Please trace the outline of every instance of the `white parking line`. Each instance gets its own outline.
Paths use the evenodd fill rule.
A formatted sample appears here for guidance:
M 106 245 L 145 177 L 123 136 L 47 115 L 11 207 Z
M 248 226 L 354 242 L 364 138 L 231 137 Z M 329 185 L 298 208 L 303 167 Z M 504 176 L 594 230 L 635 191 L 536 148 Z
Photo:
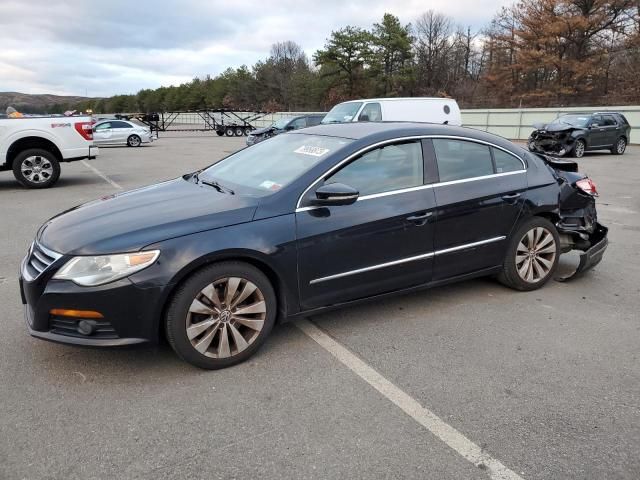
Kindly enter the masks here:
M 524 480 L 520 476 L 484 451 L 480 447 L 454 428 L 446 423 L 436 415 L 387 379 L 333 338 L 306 319 L 302 319 L 295 322 L 296 326 L 303 332 L 331 354 L 343 364 L 425 428 L 464 458 L 478 467 L 486 470 L 492 480 Z
M 107 182 L 117 189 L 121 190 L 124 188 L 118 184 L 96 168 L 88 163 L 86 160 L 82 160 L 82 163 L 100 177 Z

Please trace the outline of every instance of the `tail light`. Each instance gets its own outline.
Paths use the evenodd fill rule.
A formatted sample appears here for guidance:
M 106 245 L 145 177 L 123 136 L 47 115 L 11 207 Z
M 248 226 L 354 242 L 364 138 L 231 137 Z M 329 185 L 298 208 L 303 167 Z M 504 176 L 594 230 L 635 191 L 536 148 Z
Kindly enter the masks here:
M 74 125 L 77 132 L 85 139 L 89 141 L 93 141 L 93 133 L 92 126 L 91 122 L 76 122 Z
M 585 179 L 578 180 L 575 185 L 579 188 L 584 192 L 590 195 L 594 196 L 598 196 L 598 192 L 595 183 L 589 178 L 583 178 Z

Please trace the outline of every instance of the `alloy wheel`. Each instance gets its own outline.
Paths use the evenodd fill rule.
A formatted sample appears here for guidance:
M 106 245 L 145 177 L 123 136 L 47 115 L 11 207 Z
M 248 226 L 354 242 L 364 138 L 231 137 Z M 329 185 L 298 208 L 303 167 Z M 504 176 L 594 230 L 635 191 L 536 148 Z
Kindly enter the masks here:
M 620 138 L 617 143 L 616 146 L 616 150 L 618 154 L 623 154 L 626 148 L 626 141 L 622 138 Z
M 39 156 L 31 156 L 24 159 L 20 167 L 23 176 L 32 183 L 43 183 L 49 180 L 53 174 L 53 166 L 46 158 Z
M 557 250 L 556 242 L 552 233 L 544 227 L 535 227 L 525 233 L 518 244 L 515 258 L 516 268 L 521 279 L 529 283 L 536 283 L 546 278 L 553 267 Z
M 577 158 L 581 158 L 584 154 L 585 150 L 585 143 L 579 140 L 576 144 L 575 147 L 575 155 Z
M 213 358 L 226 358 L 234 356 L 243 351 L 256 340 L 264 326 L 267 314 L 265 299 L 263 294 L 255 284 L 246 279 L 237 277 L 226 277 L 218 280 L 208 285 L 199 292 L 190 305 L 186 318 L 186 334 L 193 348 L 203 355 Z
M 129 145 L 133 147 L 136 147 L 140 145 L 141 144 L 141 140 L 139 137 L 135 136 L 131 136 L 128 141 Z

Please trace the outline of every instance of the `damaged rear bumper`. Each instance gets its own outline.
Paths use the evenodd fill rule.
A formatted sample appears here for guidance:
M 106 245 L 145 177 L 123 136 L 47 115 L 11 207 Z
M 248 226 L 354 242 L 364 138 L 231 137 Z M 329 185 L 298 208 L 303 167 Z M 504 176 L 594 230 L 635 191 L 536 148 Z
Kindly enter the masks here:
M 588 235 L 587 245 L 585 249 L 580 248 L 579 250 L 581 250 L 579 264 L 576 270 L 570 275 L 557 279 L 560 281 L 566 281 L 574 278 L 596 266 L 602 259 L 608 244 L 608 228 L 597 222 L 594 231 Z

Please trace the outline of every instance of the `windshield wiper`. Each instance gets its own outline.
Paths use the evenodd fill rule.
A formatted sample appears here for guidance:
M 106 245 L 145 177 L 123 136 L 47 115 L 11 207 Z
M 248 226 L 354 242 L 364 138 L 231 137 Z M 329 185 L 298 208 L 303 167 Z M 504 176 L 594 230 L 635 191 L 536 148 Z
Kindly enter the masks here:
M 217 189 L 219 192 L 224 193 L 228 193 L 232 195 L 236 194 L 233 190 L 220 184 L 219 182 L 215 181 L 211 181 L 199 180 L 199 182 L 205 185 L 210 186 Z

